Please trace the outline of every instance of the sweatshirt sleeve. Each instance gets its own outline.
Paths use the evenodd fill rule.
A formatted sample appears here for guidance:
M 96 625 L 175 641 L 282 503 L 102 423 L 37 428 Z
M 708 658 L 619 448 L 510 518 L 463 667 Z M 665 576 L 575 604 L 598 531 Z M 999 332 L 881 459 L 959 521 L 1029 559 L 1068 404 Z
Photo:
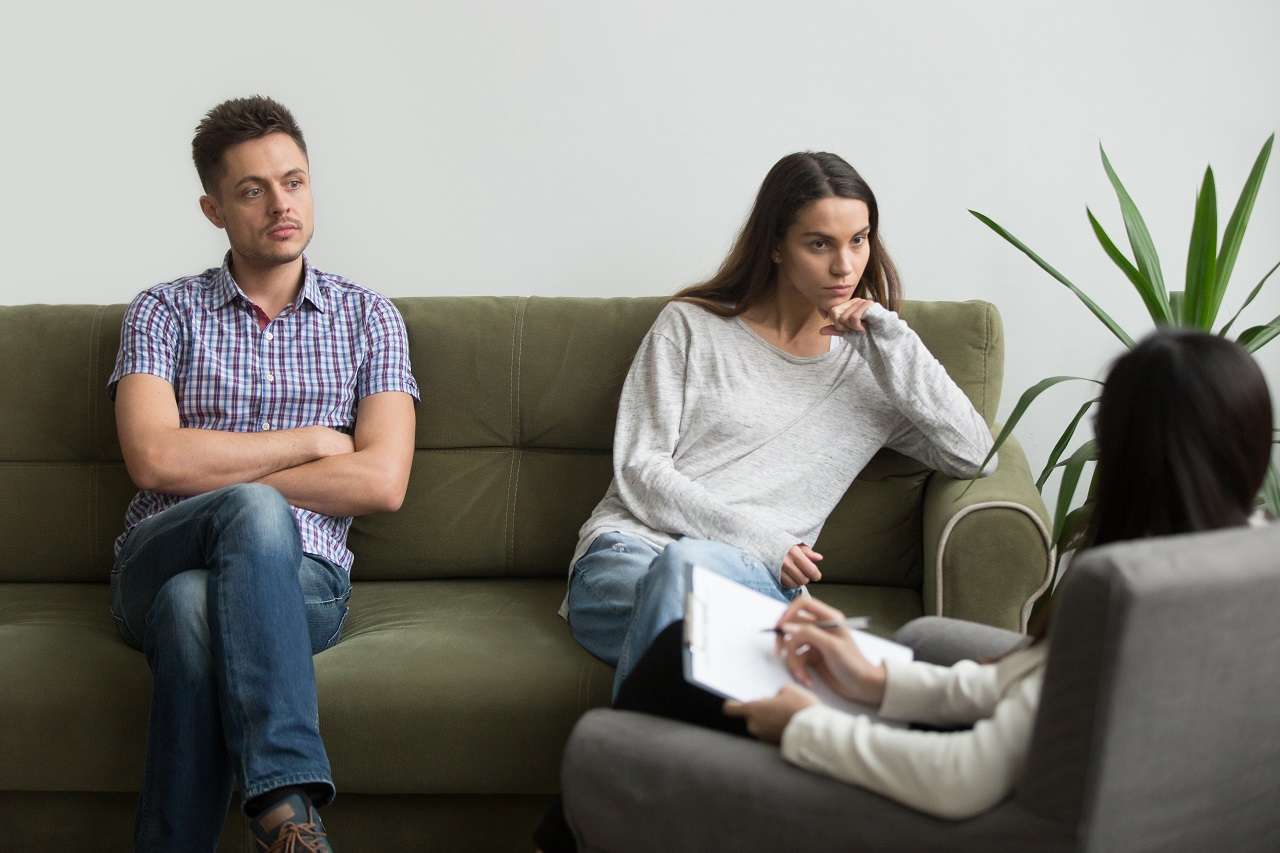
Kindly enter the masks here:
M 686 351 L 675 341 L 659 331 L 649 331 L 634 358 L 620 398 L 613 448 L 614 483 L 624 504 L 638 520 L 658 531 L 730 543 L 757 557 L 777 575 L 786 552 L 800 541 L 766 518 L 730 506 L 677 469 L 673 459 L 680 436 L 687 368 Z
M 1000 692 L 999 676 L 996 665 L 982 665 L 966 659 L 948 667 L 916 661 L 902 661 L 886 660 L 885 694 L 878 712 L 884 719 L 941 725 L 966 724 L 991 716 L 998 701 Z
M 958 732 L 926 732 L 891 727 L 868 716 L 851 715 L 817 703 L 794 715 L 782 735 L 782 757 L 796 765 L 863 787 L 934 816 L 953 819 L 967 818 L 991 808 L 1008 796 L 1027 757 L 1040 690 L 1042 670 L 1037 670 L 1013 685 L 996 704 L 990 718 L 978 721 L 972 729 Z
M 866 333 L 848 332 L 844 338 L 863 353 L 877 382 L 901 413 L 903 419 L 886 443 L 888 447 L 912 457 L 950 476 L 964 478 L 987 475 L 995 471 L 999 459 L 994 456 L 985 468 L 980 466 L 994 442 L 988 426 L 969 400 L 910 327 L 893 312 L 874 304 L 863 317 L 870 327 Z

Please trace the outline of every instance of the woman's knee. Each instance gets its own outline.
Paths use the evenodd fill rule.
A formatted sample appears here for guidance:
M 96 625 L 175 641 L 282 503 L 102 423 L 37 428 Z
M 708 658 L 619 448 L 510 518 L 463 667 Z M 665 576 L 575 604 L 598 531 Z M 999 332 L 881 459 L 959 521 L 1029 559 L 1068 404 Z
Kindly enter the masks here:
M 688 585 L 692 567 L 696 565 L 705 567 L 717 573 L 736 577 L 739 573 L 730 565 L 734 560 L 726 560 L 726 556 L 737 550 L 716 542 L 685 537 L 668 544 L 650 566 L 637 591 L 637 598 L 649 599 L 655 596 L 673 596 L 682 603 Z
M 669 544 L 656 562 L 655 569 L 660 565 L 665 572 L 683 581 L 692 566 L 700 566 L 720 575 L 740 581 L 755 580 L 768 575 L 768 570 L 758 561 L 740 549 L 727 544 L 710 540 L 695 539 L 686 537 Z

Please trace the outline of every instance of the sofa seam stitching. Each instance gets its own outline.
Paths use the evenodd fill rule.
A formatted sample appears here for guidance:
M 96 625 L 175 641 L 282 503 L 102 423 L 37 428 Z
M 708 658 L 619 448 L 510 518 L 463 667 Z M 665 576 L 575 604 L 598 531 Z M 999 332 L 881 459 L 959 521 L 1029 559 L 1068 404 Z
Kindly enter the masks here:
M 99 372 L 99 355 L 98 336 L 101 330 L 101 322 L 106 310 L 106 306 L 100 306 L 94 315 L 89 336 L 91 351 L 90 356 L 88 425 L 90 441 L 95 441 L 97 437 L 96 426 L 100 419 L 99 414 L 100 410 L 98 396 L 94 393 L 95 379 Z M 89 540 L 86 544 L 90 563 L 93 558 L 93 544 L 96 540 L 100 520 L 98 516 L 98 465 L 91 465 L 89 497 L 90 501 L 88 516 L 89 520 L 88 531 Z
M 519 389 L 522 364 L 523 332 L 527 305 L 530 297 L 522 297 L 517 300 L 515 321 L 513 325 L 513 333 L 510 386 L 512 419 L 512 458 L 509 473 L 509 485 L 507 515 L 507 571 L 514 571 L 515 563 L 515 521 L 520 465 L 520 398 Z

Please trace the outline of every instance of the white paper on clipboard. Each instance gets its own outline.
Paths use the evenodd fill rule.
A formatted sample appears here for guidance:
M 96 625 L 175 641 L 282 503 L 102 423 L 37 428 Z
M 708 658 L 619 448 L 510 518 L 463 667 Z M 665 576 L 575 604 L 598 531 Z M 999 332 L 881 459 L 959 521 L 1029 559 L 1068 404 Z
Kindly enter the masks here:
M 786 608 L 785 604 L 739 584 L 702 567 L 693 566 L 686 604 L 684 670 L 686 680 L 722 697 L 750 701 L 772 697 L 785 685 L 795 683 L 775 650 L 775 634 L 764 629 L 773 627 Z M 854 638 L 861 652 L 873 663 L 889 660 L 910 661 L 914 655 L 910 648 L 859 630 L 852 630 Z M 842 698 L 815 677 L 812 690 L 825 705 L 852 713 L 874 715 L 874 709 Z

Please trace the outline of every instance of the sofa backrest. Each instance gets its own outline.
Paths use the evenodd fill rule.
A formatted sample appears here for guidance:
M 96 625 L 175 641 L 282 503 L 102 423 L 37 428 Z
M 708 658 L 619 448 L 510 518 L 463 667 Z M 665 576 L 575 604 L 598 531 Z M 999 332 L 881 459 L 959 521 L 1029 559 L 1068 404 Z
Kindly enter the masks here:
M 414 469 L 401 512 L 356 519 L 351 535 L 356 580 L 444 577 L 554 577 L 565 573 L 579 528 L 609 484 L 611 443 L 617 400 L 634 351 L 664 302 L 659 298 L 432 297 L 395 299 L 407 323 L 414 369 L 421 388 Z M 0 581 L 105 581 L 132 486 L 124 469 L 104 383 L 113 366 L 124 306 L 0 306 L 0 422 L 0 540 L 7 544 Z M 901 586 L 920 584 L 920 499 L 928 472 L 915 461 L 887 452 L 877 455 L 834 513 L 820 541 L 827 579 Z M 906 302 L 901 312 L 989 421 L 999 401 L 1003 359 L 1001 325 L 995 309 L 987 303 Z
M 1134 851 L 1274 850 L 1280 831 L 1280 589 L 1280 524 L 1249 528 L 1112 545 L 1084 555 L 1071 567 L 1056 598 L 1049 660 L 1028 763 L 1018 787 L 1017 799 L 1032 811 L 1076 828 L 1082 851 Z

